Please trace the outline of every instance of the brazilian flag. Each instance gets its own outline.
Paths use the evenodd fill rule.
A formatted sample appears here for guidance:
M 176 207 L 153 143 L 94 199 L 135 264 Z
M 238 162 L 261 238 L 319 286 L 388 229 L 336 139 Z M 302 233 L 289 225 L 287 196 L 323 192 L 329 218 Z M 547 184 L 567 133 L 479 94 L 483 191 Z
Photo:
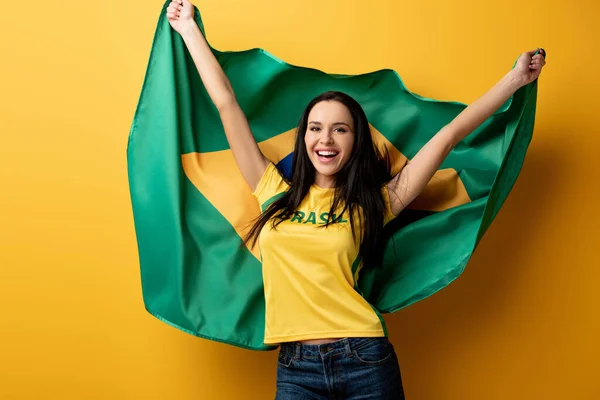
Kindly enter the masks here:
M 273 350 L 276 346 L 264 345 L 265 307 L 261 265 L 257 249 L 243 247 L 241 239 L 261 210 L 235 164 L 217 111 L 206 91 L 181 37 L 171 29 L 165 14 L 167 0 L 160 15 L 143 85 L 130 132 L 127 150 L 129 183 L 139 252 L 143 293 L 146 309 L 154 316 L 186 332 L 204 338 L 254 350 Z M 367 300 L 381 313 L 391 313 L 431 295 L 446 286 L 461 274 L 482 236 L 498 212 L 519 174 L 534 127 L 537 85 L 536 81 L 521 89 L 475 131 L 452 151 L 421 195 L 390 224 L 383 269 L 363 271 L 357 284 Z M 383 70 L 356 76 L 328 74 L 317 70 L 289 65 L 261 49 L 236 52 L 212 50 L 229 78 L 262 152 L 285 174 L 290 174 L 295 128 L 307 103 L 318 94 L 330 90 L 342 91 L 357 99 L 367 114 L 375 141 L 389 150 L 395 173 L 436 133 L 467 107 L 462 103 L 436 101 L 411 93 L 393 70 Z M 196 8 L 195 18 L 204 33 L 200 14 Z

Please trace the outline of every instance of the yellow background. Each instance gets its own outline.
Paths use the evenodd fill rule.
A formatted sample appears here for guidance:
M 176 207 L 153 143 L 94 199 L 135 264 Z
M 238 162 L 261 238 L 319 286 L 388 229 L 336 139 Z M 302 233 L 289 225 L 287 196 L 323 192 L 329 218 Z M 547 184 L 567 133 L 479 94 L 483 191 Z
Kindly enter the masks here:
M 288 62 L 332 72 L 354 74 L 385 68 L 397 69 L 410 90 L 435 99 L 472 102 L 504 75 L 520 52 L 542 46 L 548 51 L 548 64 L 540 79 L 536 130 L 520 178 L 461 278 L 441 293 L 385 318 L 398 354 L 408 400 L 599 399 L 600 320 L 599 315 L 600 249 L 598 204 L 600 189 L 599 73 L 600 5 L 594 0 L 551 1 L 531 0 L 488 1 L 474 0 L 439 1 L 331 0 L 276 1 L 270 0 L 198 0 L 212 45 L 223 51 L 262 47 Z M 195 338 L 152 318 L 143 308 L 135 237 L 126 172 L 126 144 L 162 0 L 57 1 L 5 2 L 0 35 L 0 180 L 0 399 L 270 399 L 275 391 L 276 352 L 260 353 Z

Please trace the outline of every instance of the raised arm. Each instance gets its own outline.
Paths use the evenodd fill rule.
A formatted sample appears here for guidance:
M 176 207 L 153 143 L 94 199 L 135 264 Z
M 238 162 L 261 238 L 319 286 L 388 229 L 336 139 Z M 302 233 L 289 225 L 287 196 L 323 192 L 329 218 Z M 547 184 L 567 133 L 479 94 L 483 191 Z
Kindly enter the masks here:
M 256 188 L 269 162 L 260 150 L 254 138 L 247 120 L 237 101 L 229 80 L 212 52 L 194 19 L 194 6 L 187 0 L 174 0 L 167 9 L 167 17 L 171 25 L 182 37 L 200 75 L 202 81 L 211 99 L 218 110 L 228 142 L 239 169 L 252 191 Z
M 521 87 L 531 82 L 539 76 L 545 63 L 544 57 L 545 53 L 534 55 L 537 50 L 522 54 L 517 62 L 517 65 L 486 93 L 465 109 L 430 139 L 395 177 L 388 184 L 392 211 L 395 216 L 420 194 L 452 149 L 489 117 Z

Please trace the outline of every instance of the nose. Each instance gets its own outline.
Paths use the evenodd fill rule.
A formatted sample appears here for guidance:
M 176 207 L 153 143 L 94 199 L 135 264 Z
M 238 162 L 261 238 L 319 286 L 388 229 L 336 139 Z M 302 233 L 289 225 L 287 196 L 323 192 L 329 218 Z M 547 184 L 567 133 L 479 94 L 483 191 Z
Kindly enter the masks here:
M 333 137 L 331 132 L 327 131 L 322 134 L 320 139 L 319 142 L 323 144 L 332 144 L 333 142 Z

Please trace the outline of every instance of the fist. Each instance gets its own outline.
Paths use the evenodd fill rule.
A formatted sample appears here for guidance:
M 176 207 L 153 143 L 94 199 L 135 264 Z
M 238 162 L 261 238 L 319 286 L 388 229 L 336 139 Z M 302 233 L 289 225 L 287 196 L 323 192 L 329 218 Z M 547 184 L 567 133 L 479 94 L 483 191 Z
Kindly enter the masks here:
M 546 64 L 545 58 L 546 52 L 541 48 L 539 54 L 534 55 L 537 50 L 533 50 L 522 54 L 517 61 L 514 71 L 522 79 L 523 85 L 526 85 L 539 77 L 543 68 Z
M 191 2 L 187 0 L 172 0 L 166 11 L 167 18 L 172 28 L 181 34 L 184 28 L 190 23 L 194 22 L 193 18 L 194 14 L 194 8 Z

